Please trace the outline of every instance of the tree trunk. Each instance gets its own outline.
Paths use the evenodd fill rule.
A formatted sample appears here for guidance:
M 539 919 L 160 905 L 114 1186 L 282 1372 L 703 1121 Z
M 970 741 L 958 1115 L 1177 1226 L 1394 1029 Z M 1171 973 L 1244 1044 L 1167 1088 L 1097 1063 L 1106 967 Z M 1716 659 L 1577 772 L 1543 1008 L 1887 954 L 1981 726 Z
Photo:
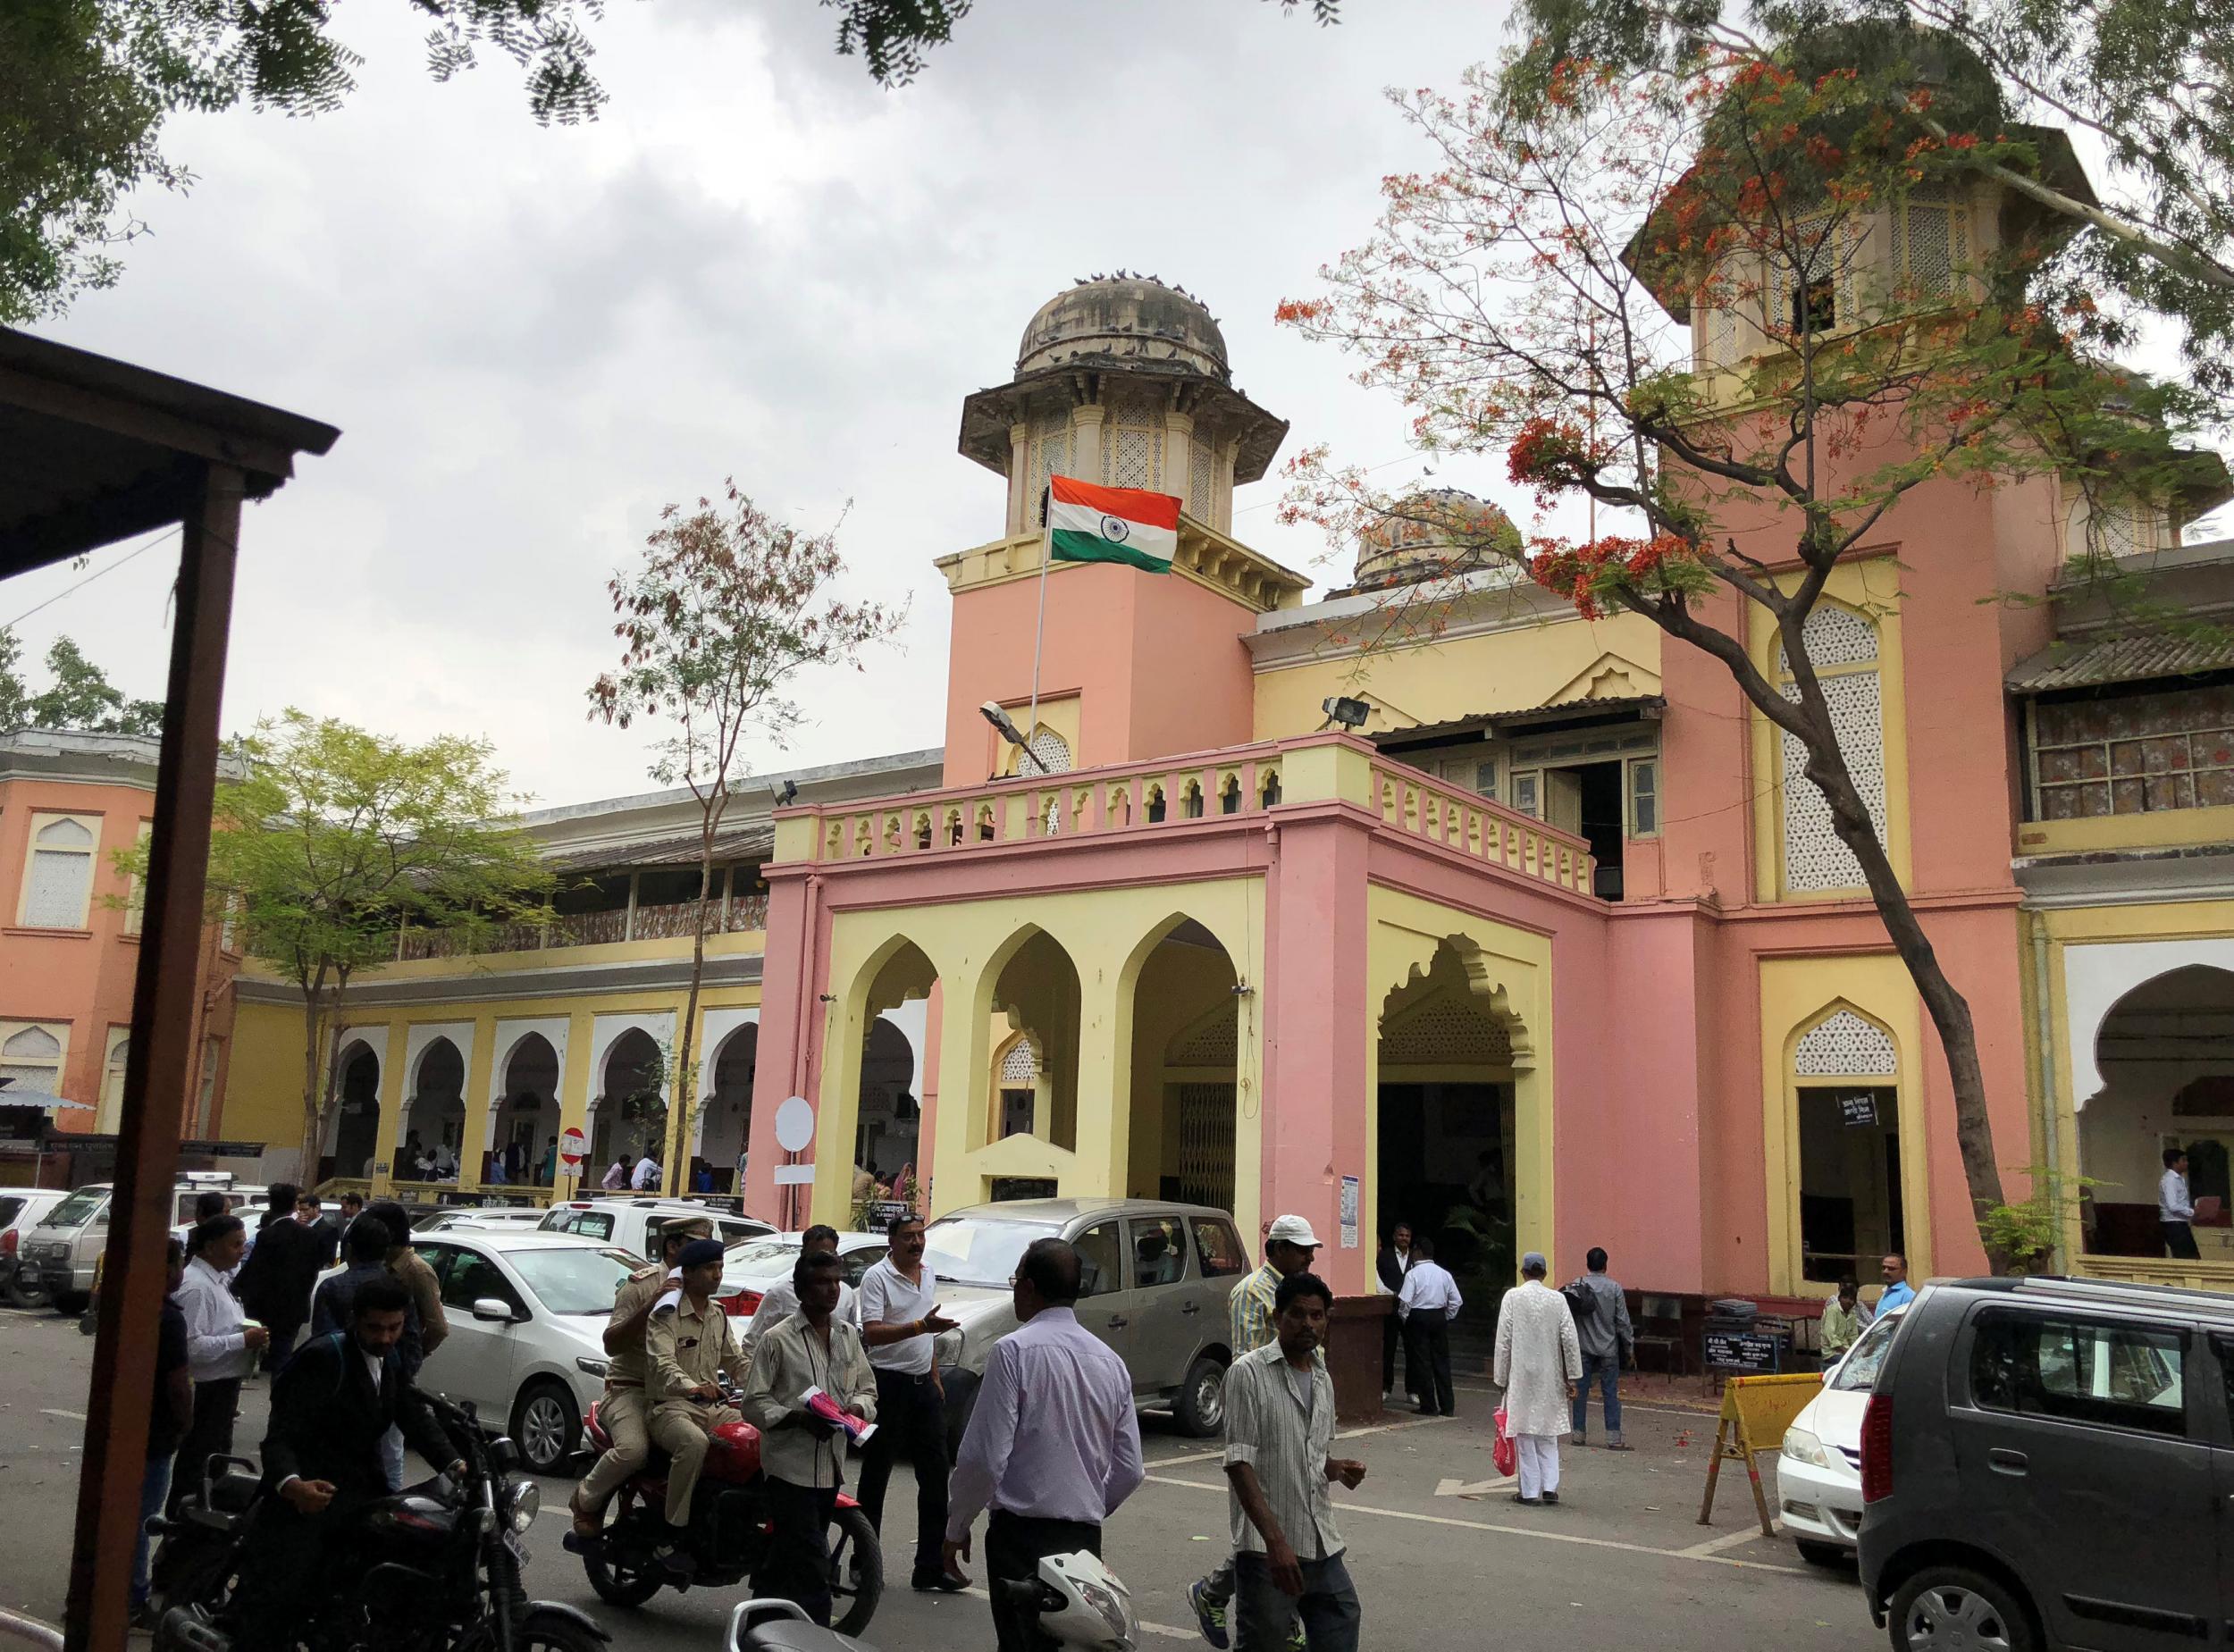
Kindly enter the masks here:
M 693 1113 L 694 1074 L 692 1060 L 694 1031 L 704 965 L 706 930 L 710 902 L 712 823 L 709 823 L 701 839 L 701 888 L 694 913 L 693 959 L 682 1027 L 677 1041 L 677 1068 L 674 1076 L 675 1117 L 671 1138 L 668 1181 L 673 1196 L 681 1197 L 688 1193 L 688 1146 Z
M 2004 1201 L 1973 1019 L 1967 1001 L 1949 980 L 1894 869 L 1847 767 L 1812 671 L 1801 673 L 1801 709 L 1809 730 L 1801 737 L 1809 755 L 1805 772 L 1830 805 L 1833 827 L 1858 860 L 1885 929 L 1925 1004 L 1944 1050 L 1954 1102 L 1956 1137 L 1972 1207 L 1992 1271 L 2008 1273 L 2016 1260 L 1986 1237 L 1983 1218 Z

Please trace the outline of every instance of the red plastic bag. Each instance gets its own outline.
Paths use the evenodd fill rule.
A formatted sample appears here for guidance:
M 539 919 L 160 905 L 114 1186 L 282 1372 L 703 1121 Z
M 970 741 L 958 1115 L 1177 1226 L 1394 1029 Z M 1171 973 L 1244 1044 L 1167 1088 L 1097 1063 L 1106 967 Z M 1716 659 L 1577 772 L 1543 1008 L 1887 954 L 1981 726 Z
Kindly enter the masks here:
M 1501 1405 L 1495 1413 L 1496 1437 L 1492 1452 L 1493 1464 L 1500 1476 L 1510 1478 L 1517 1472 L 1517 1451 L 1516 1440 L 1508 1430 L 1508 1413 Z

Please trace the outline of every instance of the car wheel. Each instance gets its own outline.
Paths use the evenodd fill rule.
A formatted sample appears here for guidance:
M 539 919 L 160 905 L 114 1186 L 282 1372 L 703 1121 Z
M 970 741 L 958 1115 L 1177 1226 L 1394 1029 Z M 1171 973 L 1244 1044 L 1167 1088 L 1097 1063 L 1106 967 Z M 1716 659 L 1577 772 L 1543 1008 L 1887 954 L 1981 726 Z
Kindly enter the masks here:
M 11 1278 L 6 1287 L 7 1300 L 12 1306 L 23 1312 L 36 1312 L 47 1306 L 51 1299 L 49 1292 L 43 1287 L 26 1287 L 14 1278 Z
M 1193 1438 L 1206 1438 L 1221 1431 L 1223 1419 L 1222 1386 L 1225 1366 L 1213 1355 L 1205 1354 L 1197 1357 L 1189 1368 L 1173 1405 L 1173 1413 L 1183 1430 Z
M 2035 1652 L 2038 1642 L 2024 1606 L 2003 1582 L 1962 1566 L 1927 1566 L 1906 1581 L 1894 1594 L 1889 1612 L 1890 1637 L 1896 1652 Z
M 547 1378 L 530 1383 L 517 1399 L 508 1430 L 520 1449 L 525 1464 L 534 1473 L 555 1474 L 576 1449 L 581 1436 L 581 1419 L 574 1396 L 564 1383 Z
M 883 1587 L 883 1558 L 878 1533 L 863 1511 L 856 1506 L 836 1508 L 827 1539 L 831 1559 L 829 1588 L 832 1597 L 832 1629 L 840 1635 L 857 1636 L 869 1625 L 879 1602 Z
M 1836 1544 L 1805 1539 L 1796 1539 L 1796 1548 L 1801 1557 L 1810 1564 L 1827 1569 L 1851 1572 L 1855 1568 L 1856 1559 L 1854 1551 Z

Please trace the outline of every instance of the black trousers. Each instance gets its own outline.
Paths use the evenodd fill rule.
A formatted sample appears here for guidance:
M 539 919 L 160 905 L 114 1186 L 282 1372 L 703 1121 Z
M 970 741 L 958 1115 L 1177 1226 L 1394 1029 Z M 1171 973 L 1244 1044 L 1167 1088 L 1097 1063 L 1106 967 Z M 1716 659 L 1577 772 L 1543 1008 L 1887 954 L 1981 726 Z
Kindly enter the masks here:
M 223 1379 L 198 1382 L 194 1385 L 192 1417 L 175 1456 L 167 1507 L 174 1513 L 188 1495 L 200 1495 L 206 1461 L 209 1456 L 232 1454 L 240 1379 Z
M 1456 1415 L 1447 1319 L 1440 1311 L 1413 1312 L 1405 1321 L 1407 1385 L 1418 1396 L 1423 1414 Z
M 2174 1259 L 2200 1260 L 2200 1253 L 2189 1222 L 2184 1221 L 2160 1221 L 2160 1229 L 2169 1256 Z
M 1038 1562 L 1046 1556 L 1087 1551 L 1100 1556 L 1103 1529 L 1096 1523 L 1031 1517 L 995 1511 L 988 1522 L 983 1552 L 998 1652 L 1040 1652 L 1054 1644 L 1050 1637 L 1029 1633 L 1030 1616 L 1006 1599 L 1000 1586 L 1003 1581 L 1027 1581 L 1037 1577 Z
M 943 1571 L 943 1542 L 948 1513 L 948 1473 L 945 1407 L 929 1374 L 916 1376 L 879 1369 L 875 1371 L 878 1390 L 877 1430 L 863 1449 L 858 1494 L 862 1508 L 882 1539 L 886 1494 L 895 1456 L 904 1447 L 913 1465 L 917 1482 L 917 1530 L 911 1579 L 925 1580 Z
M 805 1488 L 768 1475 L 763 1481 L 772 1530 L 769 1543 L 752 1579 L 754 1596 L 794 1600 L 819 1624 L 828 1627 L 833 1602 L 828 1588 L 829 1556 L 827 1533 L 836 1513 L 836 1488 Z

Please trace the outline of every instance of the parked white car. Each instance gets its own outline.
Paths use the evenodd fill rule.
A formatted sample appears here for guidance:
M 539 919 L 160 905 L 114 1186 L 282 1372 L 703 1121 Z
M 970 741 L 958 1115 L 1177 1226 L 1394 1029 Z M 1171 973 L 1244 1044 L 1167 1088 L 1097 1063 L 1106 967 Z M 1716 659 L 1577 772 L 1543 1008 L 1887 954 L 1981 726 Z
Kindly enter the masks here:
M 1860 1433 L 1869 1394 L 1902 1313 L 1900 1310 L 1874 1321 L 1825 1377 L 1823 1388 L 1797 1415 L 1785 1435 L 1776 1468 L 1781 1521 L 1804 1559 L 1826 1566 L 1846 1568 L 1853 1564 L 1863 1507 L 1860 1477 Z
M 413 1226 L 415 1234 L 433 1233 L 458 1228 L 519 1231 L 540 1230 L 547 1212 L 541 1207 L 491 1207 L 462 1206 L 441 1210 L 424 1217 Z
M 641 1263 L 638 1255 L 618 1246 L 555 1234 L 455 1228 L 431 1234 L 414 1234 L 413 1247 L 435 1270 L 450 1335 L 422 1367 L 419 1385 L 458 1403 L 471 1401 L 489 1430 L 508 1433 L 518 1445 L 527 1466 L 539 1473 L 557 1473 L 581 1445 L 583 1414 L 601 1393 L 609 1361 L 601 1340 L 620 1282 Z
M 728 1315 L 750 1320 L 770 1286 L 791 1280 L 802 1245 L 802 1233 L 778 1232 L 729 1245 L 725 1254 L 723 1280 L 716 1297 Z M 844 1281 L 857 1290 L 866 1271 L 885 1256 L 889 1247 L 886 1235 L 861 1232 L 840 1232 L 837 1253 L 844 1265 Z
M 542 1231 L 570 1234 L 617 1245 L 649 1258 L 659 1254 L 658 1235 L 668 1223 L 676 1220 L 710 1219 L 715 1224 L 715 1235 L 726 1245 L 777 1232 L 772 1224 L 735 1215 L 693 1202 L 660 1199 L 613 1197 L 555 1203 L 539 1222 Z

